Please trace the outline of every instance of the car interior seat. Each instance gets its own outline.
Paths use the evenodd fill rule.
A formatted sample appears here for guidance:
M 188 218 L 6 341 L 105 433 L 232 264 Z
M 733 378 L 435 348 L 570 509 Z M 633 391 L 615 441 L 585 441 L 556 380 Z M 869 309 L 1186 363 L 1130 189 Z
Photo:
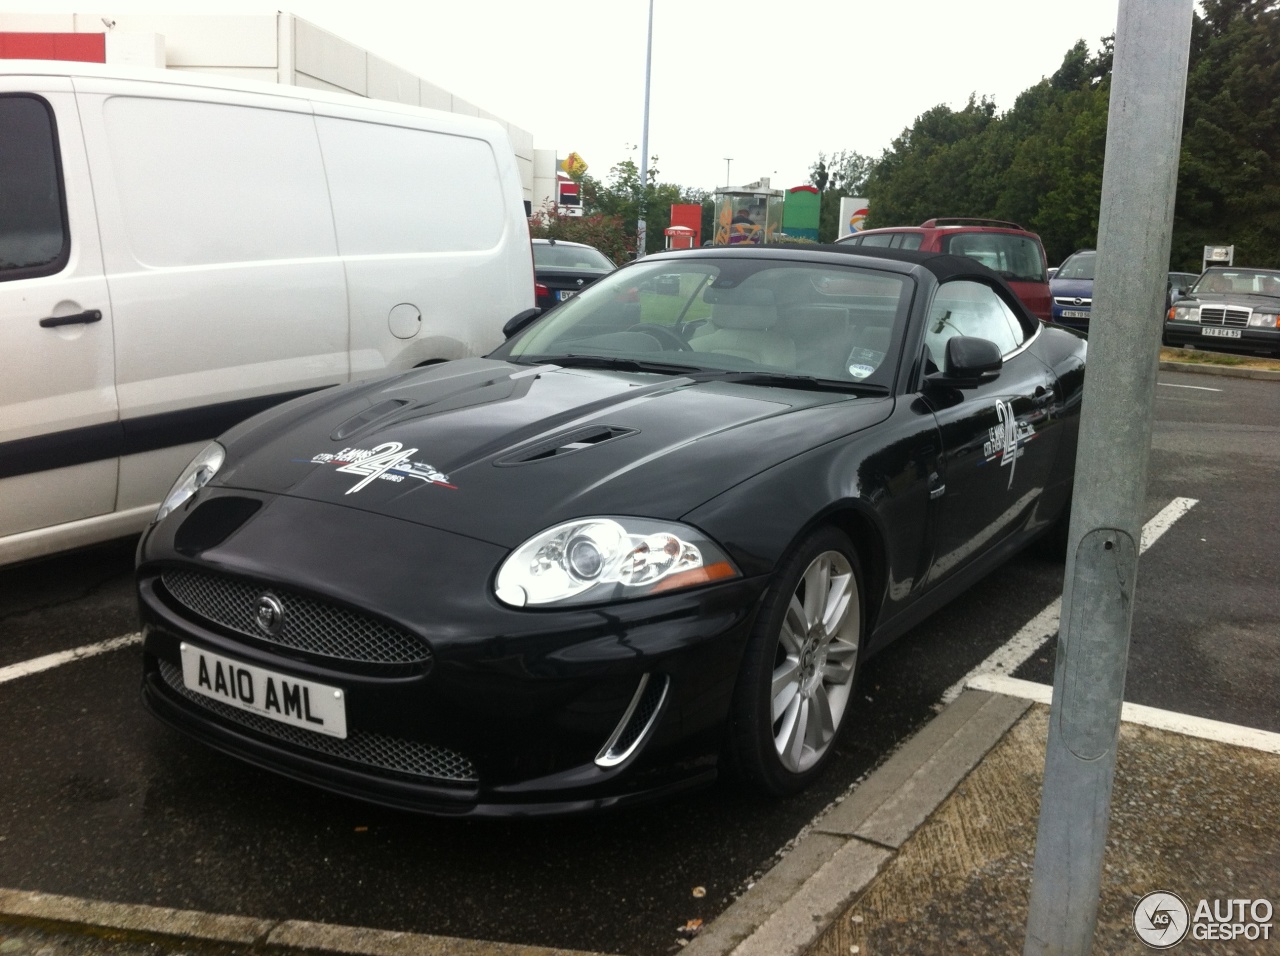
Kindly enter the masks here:
M 761 365 L 792 369 L 796 363 L 796 346 L 791 338 L 776 330 L 778 314 L 772 289 L 720 289 L 708 287 L 702 296 L 710 306 L 710 315 L 707 321 L 694 332 L 689 341 L 691 348 L 698 352 L 723 354 L 747 359 Z

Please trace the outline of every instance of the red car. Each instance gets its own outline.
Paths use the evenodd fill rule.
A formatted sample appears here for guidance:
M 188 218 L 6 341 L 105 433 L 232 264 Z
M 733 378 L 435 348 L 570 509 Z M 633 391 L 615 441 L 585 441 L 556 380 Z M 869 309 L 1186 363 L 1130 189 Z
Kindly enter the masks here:
M 1047 260 L 1039 236 L 1014 223 L 977 218 L 933 218 L 916 227 L 891 227 L 865 230 L 837 241 L 867 247 L 900 248 L 967 256 L 980 262 L 1001 275 L 1031 312 L 1044 322 L 1051 322 L 1051 298 L 1047 272 Z

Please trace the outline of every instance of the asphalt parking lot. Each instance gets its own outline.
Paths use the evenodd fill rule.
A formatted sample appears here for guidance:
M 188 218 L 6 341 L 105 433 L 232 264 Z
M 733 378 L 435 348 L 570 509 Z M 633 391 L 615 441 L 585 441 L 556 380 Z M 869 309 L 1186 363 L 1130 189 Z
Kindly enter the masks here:
M 300 918 L 472 938 L 636 954 L 673 953 L 691 920 L 709 921 L 774 861 L 807 823 L 931 717 L 947 688 L 979 665 L 1049 605 L 1061 590 L 1061 564 L 1019 557 L 867 665 L 856 710 L 832 771 L 815 789 L 781 804 L 746 796 L 728 782 L 658 807 L 584 819 L 530 823 L 441 821 L 386 811 L 323 795 L 195 747 L 146 716 L 138 702 L 139 652 L 134 644 L 33 674 L 20 668 L 40 656 L 98 643 L 134 631 L 128 543 L 0 572 L 0 676 L 0 737 L 7 742 L 0 759 L 0 886 L 277 919 Z M 1276 383 L 1169 372 L 1160 374 L 1147 506 L 1151 518 L 1176 499 L 1193 500 L 1142 558 L 1126 700 L 1280 732 L 1280 668 L 1274 646 L 1280 631 L 1273 576 L 1280 391 Z M 1052 670 L 1052 645 L 1034 649 L 1014 676 L 1048 683 Z

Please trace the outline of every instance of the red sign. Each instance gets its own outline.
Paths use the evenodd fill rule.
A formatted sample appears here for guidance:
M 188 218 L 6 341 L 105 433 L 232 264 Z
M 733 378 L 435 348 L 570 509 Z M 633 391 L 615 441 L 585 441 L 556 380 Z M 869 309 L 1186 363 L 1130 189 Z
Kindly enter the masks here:
M 34 33 L 0 32 L 0 59 L 64 60 L 100 63 L 105 63 L 105 33 Z

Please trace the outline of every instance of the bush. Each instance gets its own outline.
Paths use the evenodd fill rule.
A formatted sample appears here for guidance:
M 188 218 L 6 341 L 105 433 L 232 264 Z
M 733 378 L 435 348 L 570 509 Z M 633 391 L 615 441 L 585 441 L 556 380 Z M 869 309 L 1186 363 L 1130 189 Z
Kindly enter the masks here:
M 533 214 L 528 220 L 531 238 L 546 238 L 583 243 L 594 247 L 620 265 L 630 260 L 635 253 L 634 243 L 628 241 L 621 221 L 618 217 L 600 214 L 581 216 L 571 216 L 563 215 L 553 208 L 546 208 Z

